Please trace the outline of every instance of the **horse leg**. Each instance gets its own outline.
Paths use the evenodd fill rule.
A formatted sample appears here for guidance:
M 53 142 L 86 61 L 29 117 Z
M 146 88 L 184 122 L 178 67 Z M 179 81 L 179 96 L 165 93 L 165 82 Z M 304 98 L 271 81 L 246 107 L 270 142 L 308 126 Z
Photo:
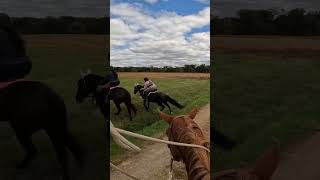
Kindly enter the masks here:
M 163 111 L 165 107 L 162 103 L 163 102 L 158 101 L 157 103 L 160 107 L 161 105 L 161 110 L 159 111 Z
M 148 109 L 150 108 L 148 107 L 147 107 L 145 98 L 144 100 L 144 106 L 146 110 L 149 111 Z M 149 103 L 149 102 L 148 101 L 148 103 Z
M 164 102 L 165 106 L 167 106 L 169 108 L 170 114 L 172 114 L 170 105 L 166 102 Z
M 114 101 L 115 105 L 116 105 L 117 111 L 115 114 L 115 115 L 119 115 L 121 111 L 120 103 Z
M 130 107 L 133 111 L 135 116 L 137 112 L 137 111 L 135 107 L 132 103 L 130 99 L 130 103 L 129 101 L 130 105 Z
M 15 133 L 17 134 L 17 138 L 19 142 L 22 146 L 26 152 L 25 158 L 18 164 L 17 168 L 22 169 L 22 168 L 26 168 L 29 164 L 37 155 L 37 150 L 33 143 L 32 144 L 32 139 L 31 135 L 21 134 Z
M 130 108 L 131 103 L 129 102 L 125 102 L 126 107 L 129 114 L 130 119 L 132 122 L 131 106 Z
M 173 176 L 173 164 L 174 160 L 172 156 L 171 158 L 170 165 L 169 173 L 169 177 L 168 180 L 172 180 Z
M 83 158 L 83 152 L 80 146 L 76 141 L 72 135 L 71 136 L 70 132 L 66 132 L 66 135 L 65 140 L 66 144 L 65 144 L 67 147 L 71 152 L 72 153 L 82 169 L 84 161 Z
M 65 180 L 70 180 L 70 177 L 68 171 L 68 164 L 66 144 L 67 144 L 64 136 L 63 135 L 63 131 L 61 135 L 60 133 L 62 132 L 48 132 L 47 130 L 47 133 L 51 140 L 57 154 L 59 162 L 60 162 L 62 170 L 62 179 Z

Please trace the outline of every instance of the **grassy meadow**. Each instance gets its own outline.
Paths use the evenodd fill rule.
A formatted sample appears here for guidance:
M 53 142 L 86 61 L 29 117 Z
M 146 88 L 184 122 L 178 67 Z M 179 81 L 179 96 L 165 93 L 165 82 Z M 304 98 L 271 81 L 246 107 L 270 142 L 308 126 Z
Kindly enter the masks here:
M 143 78 L 139 78 L 131 75 L 123 75 L 120 73 L 121 86 L 127 89 L 131 93 L 133 103 L 137 109 L 137 114 L 132 121 L 129 120 L 127 111 L 124 105 L 121 106 L 123 110 L 119 116 L 114 115 L 116 109 L 112 101 L 111 106 L 111 119 L 115 126 L 127 130 L 140 133 L 145 135 L 152 136 L 162 135 L 168 126 L 164 121 L 160 120 L 158 110 L 157 112 L 158 105 L 154 103 L 150 103 L 150 108 L 148 113 L 143 106 L 143 101 L 139 94 L 133 95 L 133 87 L 135 83 L 143 84 Z M 200 80 L 191 78 L 189 79 L 178 77 L 178 75 L 182 73 L 177 73 L 177 78 L 164 78 L 166 73 L 162 75 L 159 72 L 159 78 L 153 77 L 150 78 L 158 85 L 158 90 L 164 92 L 183 105 L 185 105 L 185 108 L 179 109 L 170 104 L 173 114 L 178 115 L 188 112 L 194 107 L 201 107 L 209 103 L 210 99 L 210 84 L 208 78 Z M 116 161 L 124 157 L 125 157 L 127 151 L 115 144 L 111 139 L 110 150 L 111 160 Z M 132 138 L 128 138 L 138 145 L 141 145 L 145 142 Z M 168 107 L 163 112 L 169 113 Z M 148 72 L 144 74 L 148 77 Z M 198 74 L 194 74 L 195 77 Z
M 214 110 L 213 114 L 216 121 L 211 123 L 237 142 L 237 147 L 231 151 L 224 151 L 218 148 L 215 148 L 213 161 L 215 170 L 221 170 L 227 168 L 250 166 L 271 143 L 273 137 L 279 139 L 283 153 L 289 151 L 291 146 L 300 142 L 309 137 L 320 124 L 320 113 L 319 109 L 320 105 L 320 82 L 319 84 L 320 70 L 319 51 L 316 51 L 320 43 L 320 39 L 315 37 L 258 37 L 254 36 L 236 37 L 221 37 L 217 36 L 215 43 L 215 54 L 213 63 L 215 78 L 211 81 L 213 84 L 212 96 L 214 96 Z M 312 45 L 308 44 L 312 41 Z
M 44 82 L 50 86 L 64 98 L 68 111 L 69 126 L 71 131 L 85 150 L 85 159 L 86 163 L 83 170 L 78 170 L 71 159 L 70 162 L 70 168 L 72 172 L 72 176 L 79 180 L 84 179 L 102 179 L 106 177 L 107 155 L 107 141 L 104 120 L 99 111 L 89 103 L 80 105 L 75 102 L 76 89 L 77 81 L 80 77 L 80 68 L 89 68 L 94 72 L 102 75 L 106 74 L 107 36 L 93 35 L 30 35 L 25 37 L 28 49 L 28 54 L 31 58 L 33 62 L 33 66 L 32 73 L 26 79 Z M 39 179 L 44 180 L 48 180 L 59 179 L 60 173 L 56 155 L 49 139 L 42 131 L 33 136 L 33 141 L 39 151 L 39 155 L 37 159 L 33 161 L 30 167 L 25 170 L 15 170 L 16 163 L 23 159 L 24 153 L 13 132 L 6 122 L 1 122 L 0 127 L 0 179 L 33 180 Z

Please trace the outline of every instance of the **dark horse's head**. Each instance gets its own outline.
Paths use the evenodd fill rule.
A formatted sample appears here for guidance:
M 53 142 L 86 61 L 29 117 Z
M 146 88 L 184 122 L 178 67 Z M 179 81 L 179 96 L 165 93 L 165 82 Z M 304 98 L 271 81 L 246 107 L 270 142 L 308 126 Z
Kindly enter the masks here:
M 79 103 L 83 102 L 85 98 L 89 97 L 90 94 L 95 94 L 96 92 L 97 86 L 102 82 L 104 78 L 101 76 L 89 73 L 88 74 L 82 75 L 80 79 L 78 81 L 77 88 L 76 99 L 77 103 Z
M 136 83 L 134 86 L 134 94 L 135 94 L 140 91 L 143 87 L 143 86 Z

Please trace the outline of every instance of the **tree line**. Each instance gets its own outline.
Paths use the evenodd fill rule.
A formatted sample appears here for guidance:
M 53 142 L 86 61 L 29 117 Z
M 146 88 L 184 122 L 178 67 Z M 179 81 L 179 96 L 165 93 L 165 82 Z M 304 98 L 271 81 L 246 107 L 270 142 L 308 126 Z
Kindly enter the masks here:
M 99 18 L 91 17 L 79 17 L 64 16 L 60 17 L 47 17 L 43 18 L 23 17 L 13 17 L 12 19 L 13 27 L 19 32 L 25 34 L 109 34 L 109 19 L 106 17 L 97 17 Z
M 114 69 L 118 72 L 185 72 L 204 73 L 210 73 L 210 66 L 208 65 L 203 64 L 201 65 L 185 65 L 181 67 L 171 67 L 167 66 L 161 67 L 111 67 Z
M 229 17 L 221 18 L 216 16 L 212 18 L 211 23 L 211 33 L 215 34 L 224 35 L 276 35 L 311 36 L 320 35 L 320 11 L 313 11 L 307 12 L 306 10 L 299 8 L 286 11 L 282 9 L 280 10 L 269 9 L 265 10 L 256 10 L 242 9 L 237 12 L 238 17 Z

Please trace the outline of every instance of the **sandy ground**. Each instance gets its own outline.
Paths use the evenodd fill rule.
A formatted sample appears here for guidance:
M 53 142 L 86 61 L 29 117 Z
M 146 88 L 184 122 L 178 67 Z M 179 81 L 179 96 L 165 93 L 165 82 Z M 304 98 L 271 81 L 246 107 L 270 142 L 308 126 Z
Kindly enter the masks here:
M 152 79 L 174 79 L 210 79 L 210 73 L 169 73 L 147 72 L 120 72 L 118 73 L 120 78 L 122 77 L 127 78 L 142 78 L 142 79 L 147 76 L 148 77 Z
M 300 144 L 295 147 L 291 148 L 291 150 L 284 155 L 283 159 L 280 163 L 278 168 L 273 176 L 272 180 L 320 180 L 320 170 L 319 172 L 320 166 L 320 133 L 316 133 L 301 144 Z
M 118 166 L 125 171 L 130 174 L 142 180 L 164 180 L 168 179 L 168 176 L 171 154 L 166 144 L 153 144 L 142 147 L 142 152 L 132 156 L 121 162 Z M 210 106 L 209 104 L 203 107 L 196 117 L 196 121 L 202 129 L 207 139 L 211 138 L 210 137 Z M 174 162 L 174 175 L 173 179 L 178 180 L 183 180 L 187 179 L 187 176 L 184 164 L 179 162 Z M 110 180 L 129 180 L 131 179 L 116 170 L 111 169 L 111 173 Z M 165 135 L 163 139 L 167 139 Z

